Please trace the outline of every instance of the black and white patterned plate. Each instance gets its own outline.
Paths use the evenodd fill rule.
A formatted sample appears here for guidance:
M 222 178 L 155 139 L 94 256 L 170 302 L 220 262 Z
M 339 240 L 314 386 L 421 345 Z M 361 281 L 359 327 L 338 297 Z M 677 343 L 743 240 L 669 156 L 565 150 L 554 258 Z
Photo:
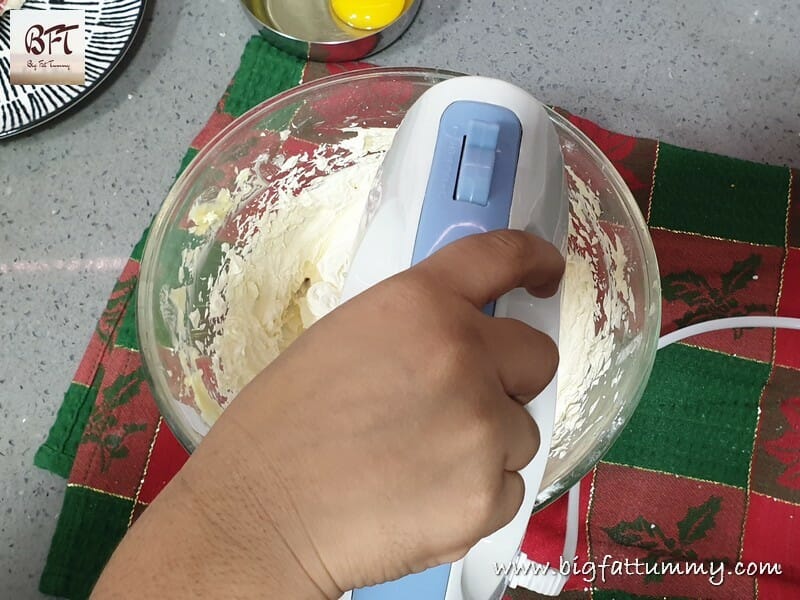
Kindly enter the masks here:
M 49 10 L 83 9 L 86 14 L 86 84 L 81 86 L 67 85 L 10 85 L 10 21 L 8 12 L 0 17 L 0 139 L 21 133 L 54 118 L 72 107 L 94 90 L 116 67 L 129 49 L 144 16 L 146 0 L 26 0 L 22 9 Z

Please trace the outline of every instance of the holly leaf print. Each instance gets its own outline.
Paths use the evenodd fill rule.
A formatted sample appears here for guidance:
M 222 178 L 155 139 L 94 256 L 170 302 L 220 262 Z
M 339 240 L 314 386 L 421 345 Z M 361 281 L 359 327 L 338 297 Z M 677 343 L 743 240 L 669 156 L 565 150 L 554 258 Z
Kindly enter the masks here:
M 784 416 L 791 427 L 793 429 L 800 432 L 800 397 L 795 397 L 784 401 L 781 407 L 781 411 Z
M 104 402 L 109 409 L 113 409 L 124 405 L 130 402 L 138 393 L 143 380 L 139 369 L 128 374 L 121 375 L 107 388 L 103 390 Z
M 148 426 L 144 423 L 124 423 L 123 426 L 123 430 L 126 435 L 146 430 Z
M 800 490 L 800 461 L 793 466 L 789 468 L 776 479 L 777 483 L 789 489 Z
M 129 449 L 125 444 L 126 439 L 130 436 L 147 430 L 147 423 L 120 423 L 118 415 L 113 414 L 116 410 L 130 402 L 139 392 L 144 380 L 141 368 L 130 373 L 117 376 L 109 386 L 102 390 L 101 399 L 94 408 L 82 437 L 82 442 L 97 445 L 101 473 L 106 472 L 109 468 L 113 460 L 126 458 L 129 454 Z
M 749 315 L 755 313 L 766 313 L 770 315 L 771 311 L 770 307 L 764 304 L 747 304 L 744 308 L 744 315 Z
M 694 543 L 705 538 L 710 530 L 716 526 L 715 518 L 721 509 L 722 501 L 720 497 L 712 496 L 700 506 L 689 507 L 684 518 L 676 524 L 678 535 L 677 540 L 666 536 L 658 525 L 641 516 L 632 521 L 622 521 L 613 527 L 602 528 L 615 543 L 624 546 L 639 548 L 646 551 L 643 561 L 649 565 L 673 562 L 695 562 L 699 560 L 698 553 L 691 547 Z M 660 572 L 652 572 L 644 576 L 644 583 L 661 582 L 663 577 Z
M 709 285 L 704 277 L 692 271 L 686 271 L 667 275 L 662 278 L 662 295 L 669 301 L 682 301 L 689 306 L 694 306 L 705 302 L 709 292 Z
M 699 540 L 704 538 L 709 530 L 715 528 L 715 523 L 714 519 L 721 508 L 721 498 L 716 496 L 712 496 L 704 503 L 697 507 L 690 507 L 687 511 L 685 518 L 677 523 L 680 545 L 690 545 Z
M 658 570 L 652 569 L 657 563 L 663 562 L 659 556 L 651 553 L 644 559 L 644 563 L 651 568 L 647 573 L 644 578 L 645 583 L 658 583 L 663 581 L 663 574 Z
M 107 448 L 117 448 L 121 446 L 122 440 L 122 436 L 118 435 L 111 434 L 104 438 L 103 443 Z
M 792 490 L 800 490 L 800 396 L 784 401 L 781 406 L 781 411 L 788 423 L 785 433 L 780 438 L 768 441 L 764 444 L 767 452 L 786 466 L 786 470 L 775 480 L 781 485 Z
M 100 339 L 107 344 L 110 340 L 130 300 L 136 285 L 136 278 L 132 277 L 124 281 L 118 281 L 113 290 L 110 298 L 98 322 L 96 331 Z
M 676 319 L 675 323 L 678 328 L 686 327 L 690 325 L 708 320 L 715 314 L 710 305 L 701 305 L 696 310 L 687 312 L 681 317 Z
M 656 529 L 660 530 L 655 524 L 650 522 L 642 516 L 638 516 L 634 521 L 623 521 L 612 527 L 603 529 L 615 543 L 625 546 L 641 548 L 647 550 L 652 550 L 656 548 L 660 545 L 656 537 Z
M 115 448 L 110 451 L 110 457 L 113 459 L 119 459 L 128 457 L 129 452 L 128 448 L 124 446 L 120 446 Z
M 745 289 L 757 274 L 762 262 L 762 255 L 755 254 L 751 254 L 747 259 L 735 262 L 729 271 L 722 274 L 721 278 L 722 286 L 722 294 L 726 296 L 736 291 Z
M 668 302 L 681 301 L 690 308 L 681 316 L 675 319 L 675 325 L 680 328 L 716 318 L 740 316 L 756 313 L 770 313 L 770 307 L 763 304 L 749 303 L 742 306 L 744 298 L 737 298 L 736 294 L 746 289 L 756 276 L 763 259 L 757 254 L 752 254 L 746 259 L 734 262 L 729 271 L 720 275 L 720 287 L 711 286 L 705 277 L 691 270 L 670 274 L 662 277 L 662 288 L 663 296 Z M 744 330 L 740 328 L 733 331 L 734 340 L 742 337 Z

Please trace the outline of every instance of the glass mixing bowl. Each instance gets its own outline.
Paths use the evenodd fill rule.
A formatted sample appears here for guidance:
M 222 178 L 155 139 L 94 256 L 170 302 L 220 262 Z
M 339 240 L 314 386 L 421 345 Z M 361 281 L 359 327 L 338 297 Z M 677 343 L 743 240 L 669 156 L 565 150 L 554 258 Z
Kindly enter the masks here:
M 220 404 L 230 399 L 220 394 L 208 365 L 215 359 L 203 350 L 214 329 L 207 318 L 209 281 L 224 265 L 223 244 L 235 244 L 245 222 L 260 210 L 248 199 L 238 203 L 220 203 L 220 190 L 235 190 L 239 173 L 259 159 L 265 181 L 281 177 L 280 166 L 294 160 L 308 160 L 308 150 L 322 144 L 338 145 L 353 137 L 352 127 L 398 128 L 407 110 L 421 94 L 437 83 L 460 74 L 435 70 L 376 68 L 346 73 L 297 87 L 262 103 L 229 126 L 201 151 L 171 190 L 153 224 L 145 248 L 138 291 L 137 320 L 143 358 L 160 411 L 181 443 L 192 452 L 210 427 L 200 414 L 220 414 Z M 573 189 L 576 178 L 596 197 L 599 207 L 597 227 L 613 234 L 625 259 L 625 290 L 617 289 L 612 273 L 616 258 L 599 246 L 591 249 L 601 267 L 596 287 L 597 301 L 609 294 L 630 294 L 630 311 L 613 333 L 613 367 L 598 379 L 579 404 L 580 424 L 551 455 L 536 506 L 540 507 L 562 494 L 592 469 L 622 431 L 642 395 L 653 364 L 660 325 L 660 286 L 655 254 L 646 224 L 627 186 L 611 163 L 588 138 L 555 111 L 548 111 L 559 137 Z M 323 175 L 309 164 L 306 185 Z M 208 227 L 192 227 L 201 219 Z

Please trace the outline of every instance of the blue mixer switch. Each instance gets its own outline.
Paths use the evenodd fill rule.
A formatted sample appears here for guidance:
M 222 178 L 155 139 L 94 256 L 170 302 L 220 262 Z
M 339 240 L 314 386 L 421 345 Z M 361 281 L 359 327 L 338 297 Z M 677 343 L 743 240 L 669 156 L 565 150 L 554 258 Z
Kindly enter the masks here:
M 516 114 L 507 108 L 483 102 L 467 101 L 456 101 L 444 111 L 441 118 L 432 162 L 418 224 L 411 264 L 415 264 L 452 242 L 469 235 L 508 228 L 522 137 L 522 126 Z
M 458 175 L 455 199 L 484 206 L 488 204 L 494 170 L 500 132 L 499 124 L 478 120 L 471 120 L 468 125 L 463 148 L 461 163 Z

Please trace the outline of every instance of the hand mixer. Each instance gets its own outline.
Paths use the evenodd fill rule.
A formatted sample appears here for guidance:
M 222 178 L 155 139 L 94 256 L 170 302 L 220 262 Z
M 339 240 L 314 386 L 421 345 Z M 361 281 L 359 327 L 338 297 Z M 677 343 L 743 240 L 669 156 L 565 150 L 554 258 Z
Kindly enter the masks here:
M 383 163 L 369 201 L 358 246 L 344 287 L 343 302 L 381 281 L 416 264 L 449 243 L 472 234 L 507 228 L 529 231 L 549 241 L 565 253 L 569 202 L 564 190 L 562 154 L 557 135 L 543 106 L 526 92 L 506 82 L 480 77 L 461 77 L 442 82 L 424 93 L 408 112 Z M 464 559 L 392 582 L 349 592 L 344 598 L 355 600 L 493 600 L 501 598 L 508 582 L 497 567 L 514 564 L 540 487 L 549 452 L 555 412 L 557 384 L 555 377 L 542 393 L 525 407 L 538 425 L 542 444 L 533 460 L 520 472 L 526 484 L 523 503 L 513 521 L 472 548 Z M 514 290 L 483 310 L 492 316 L 516 318 L 558 340 L 560 317 L 560 292 L 550 299 L 535 299 L 523 290 Z

